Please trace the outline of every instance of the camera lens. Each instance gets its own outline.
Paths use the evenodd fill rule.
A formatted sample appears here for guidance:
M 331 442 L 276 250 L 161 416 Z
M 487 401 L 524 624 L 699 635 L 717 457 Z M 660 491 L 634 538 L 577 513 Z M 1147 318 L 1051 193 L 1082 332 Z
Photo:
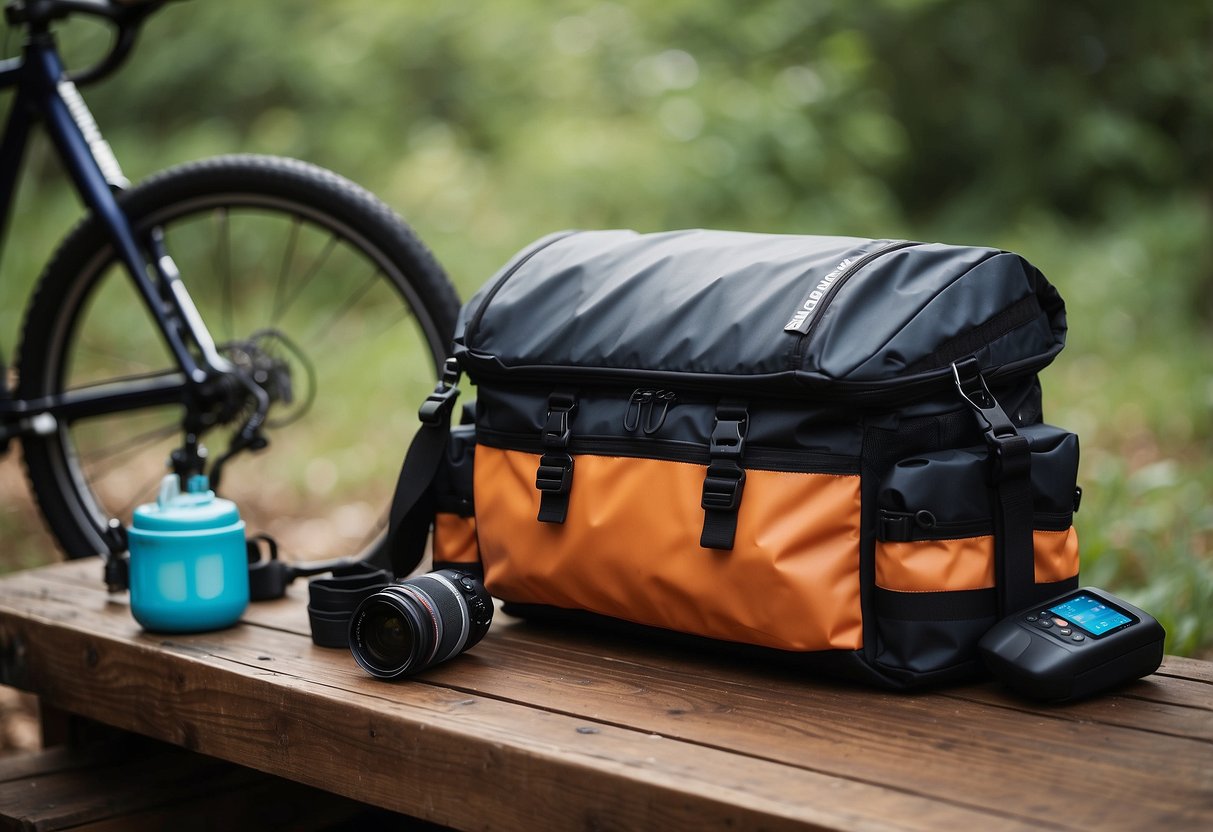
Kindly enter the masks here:
M 382 602 L 371 606 L 367 611 L 367 619 L 365 625 L 365 645 L 368 656 L 377 666 L 390 666 L 408 663 L 416 643 L 412 636 L 412 628 L 405 621 L 402 613 L 398 612 L 390 603 Z
M 353 613 L 350 628 L 350 646 L 355 659 L 368 673 L 379 678 L 390 679 L 418 672 L 457 655 L 477 643 L 487 631 L 492 619 L 492 602 L 480 581 L 470 574 L 452 570 L 441 570 L 391 585 L 365 599 Z

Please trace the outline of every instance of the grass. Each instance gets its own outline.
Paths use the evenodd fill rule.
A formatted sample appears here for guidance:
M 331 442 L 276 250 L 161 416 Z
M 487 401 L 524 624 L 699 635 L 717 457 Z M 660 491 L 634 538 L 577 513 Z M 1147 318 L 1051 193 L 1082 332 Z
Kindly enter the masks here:
M 1076 522 L 1080 537 L 1083 583 L 1107 587 L 1156 615 L 1168 631 L 1167 651 L 1181 655 L 1208 654 L 1213 645 L 1213 470 L 1213 329 L 1213 246 L 1208 237 L 1213 211 L 1202 201 L 1177 199 L 1137 209 L 1100 228 L 1077 228 L 1042 218 L 1017 228 L 1007 242 L 1042 268 L 1066 297 L 1070 327 L 1068 348 L 1042 376 L 1048 420 L 1079 433 L 1084 448 L 1079 474 L 1085 497 Z

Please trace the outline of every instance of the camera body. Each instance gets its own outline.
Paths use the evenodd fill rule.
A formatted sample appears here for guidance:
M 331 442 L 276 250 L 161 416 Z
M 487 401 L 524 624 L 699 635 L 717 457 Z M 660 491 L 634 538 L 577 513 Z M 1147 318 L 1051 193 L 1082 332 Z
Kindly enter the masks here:
M 448 568 L 393 583 L 363 600 L 355 610 L 350 622 L 349 641 L 351 651 L 358 664 L 371 675 L 383 679 L 393 679 L 419 672 L 455 656 L 478 643 L 488 631 L 493 615 L 492 601 L 480 580 L 470 573 Z

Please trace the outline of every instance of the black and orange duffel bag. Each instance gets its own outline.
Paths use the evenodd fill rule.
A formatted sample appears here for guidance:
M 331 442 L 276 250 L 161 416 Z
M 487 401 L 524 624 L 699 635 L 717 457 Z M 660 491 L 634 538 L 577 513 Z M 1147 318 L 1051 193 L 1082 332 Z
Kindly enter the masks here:
M 614 231 L 564 233 L 545 238 L 521 253 L 463 307 L 445 379 L 422 407 L 423 427 L 409 452 L 394 508 L 395 572 L 403 575 L 420 560 L 431 525 L 436 566 L 482 567 L 486 585 L 511 614 L 607 622 L 782 659 L 885 686 L 909 687 L 970 677 L 978 671 L 975 643 L 1000 616 L 1077 586 L 1077 436 L 1043 423 L 1038 372 L 1062 350 L 1066 328 L 1063 300 L 1040 272 L 1016 254 L 987 248 L 853 238 L 764 235 L 696 230 L 655 234 Z M 449 428 L 460 371 L 477 385 L 474 424 Z

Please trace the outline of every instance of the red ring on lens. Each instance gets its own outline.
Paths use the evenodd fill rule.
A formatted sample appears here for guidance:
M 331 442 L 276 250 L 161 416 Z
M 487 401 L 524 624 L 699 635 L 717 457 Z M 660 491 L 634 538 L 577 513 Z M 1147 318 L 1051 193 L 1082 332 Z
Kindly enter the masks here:
M 430 653 L 423 664 L 427 664 L 433 660 L 440 645 L 439 644 L 440 635 L 437 617 L 434 609 L 424 595 L 406 584 L 401 584 L 398 588 L 412 597 L 426 609 L 430 616 L 433 632 L 433 645 Z

